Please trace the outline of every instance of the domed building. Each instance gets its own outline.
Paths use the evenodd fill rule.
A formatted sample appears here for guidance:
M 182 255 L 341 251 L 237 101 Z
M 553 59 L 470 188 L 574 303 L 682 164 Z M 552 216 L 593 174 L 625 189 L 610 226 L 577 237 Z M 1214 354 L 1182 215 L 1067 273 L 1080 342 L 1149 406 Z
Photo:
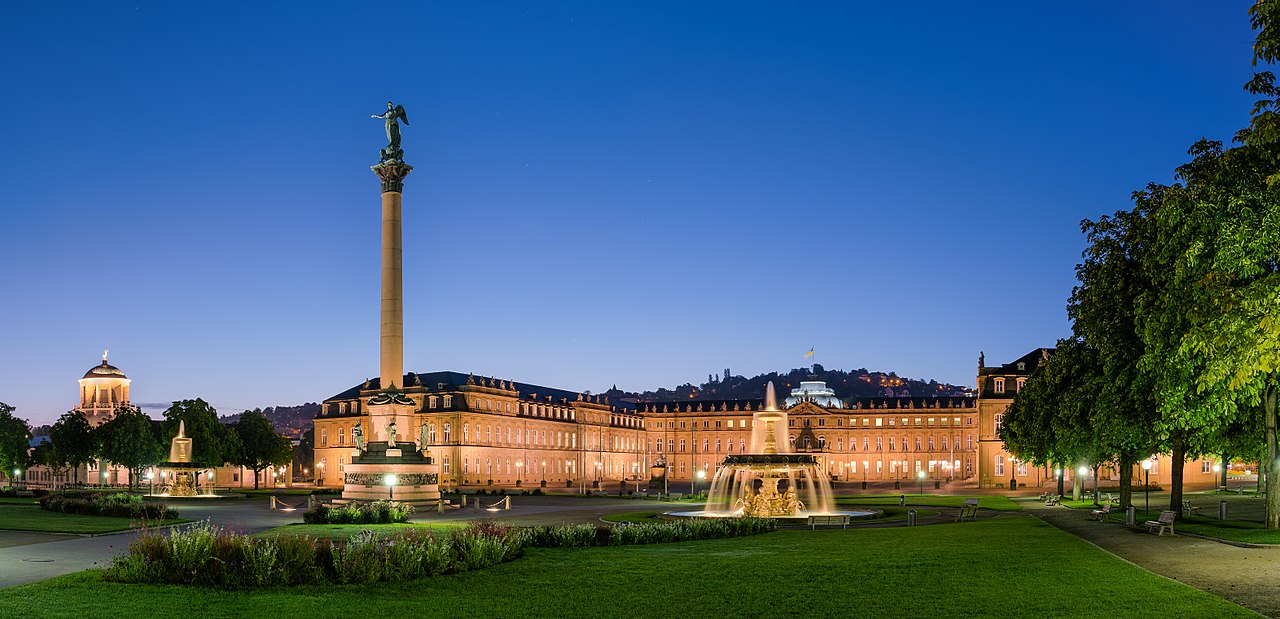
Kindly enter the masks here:
M 75 409 L 84 413 L 92 425 L 96 427 L 110 418 L 118 407 L 129 404 L 129 395 L 131 380 L 118 368 L 109 364 L 107 360 L 107 351 L 103 351 L 102 363 L 89 369 L 79 381 L 79 404 Z
M 799 387 L 791 390 L 790 396 L 785 401 L 785 407 L 790 408 L 802 402 L 809 402 L 828 409 L 840 409 L 844 407 L 840 398 L 835 394 L 834 390 L 830 389 L 824 381 L 815 380 L 801 381 Z

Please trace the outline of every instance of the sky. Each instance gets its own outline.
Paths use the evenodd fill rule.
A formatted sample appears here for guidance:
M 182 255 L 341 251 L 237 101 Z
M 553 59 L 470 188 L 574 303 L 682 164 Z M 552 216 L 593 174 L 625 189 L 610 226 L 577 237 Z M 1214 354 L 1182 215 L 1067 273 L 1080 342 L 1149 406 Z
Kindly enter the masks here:
M 900 375 L 972 386 L 980 350 L 990 365 L 1007 362 L 1070 333 L 1065 307 L 1083 245 L 1079 221 L 1130 207 L 1129 195 L 1149 182 L 1169 182 L 1192 142 L 1203 137 L 1226 140 L 1247 122 L 1251 98 L 1240 86 L 1251 76 L 1248 1 L 1154 1 L 1116 3 L 448 2 L 323 3 L 171 2 L 0 3 L 0 325 L 0 399 L 34 424 L 47 423 L 76 405 L 76 382 L 103 352 L 132 379 L 132 399 L 154 415 L 172 400 L 202 397 L 224 412 L 321 400 L 378 374 L 380 186 L 369 168 L 386 142 L 379 114 L 390 98 L 409 111 L 402 144 L 413 170 L 404 188 L 405 369 L 467 372 L 572 390 L 647 389 L 701 381 L 728 368 L 741 376 L 800 367 L 809 348 L 826 368 L 893 370 Z

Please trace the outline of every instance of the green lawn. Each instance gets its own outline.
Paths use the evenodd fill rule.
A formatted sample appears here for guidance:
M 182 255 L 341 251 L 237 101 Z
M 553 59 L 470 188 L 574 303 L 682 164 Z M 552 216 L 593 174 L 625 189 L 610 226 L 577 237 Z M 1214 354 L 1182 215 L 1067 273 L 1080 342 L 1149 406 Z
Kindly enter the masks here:
M 375 532 L 378 536 L 383 537 L 408 529 L 420 529 L 447 530 L 464 526 L 466 522 L 443 522 L 433 523 L 411 522 L 409 523 L 377 524 L 291 524 L 267 530 L 256 535 L 262 537 L 268 537 L 292 535 L 307 535 L 319 539 L 344 540 L 361 531 L 369 530 Z
M 1187 532 L 1227 540 L 1259 544 L 1280 544 L 1280 531 L 1275 530 L 1267 531 L 1261 522 L 1233 520 L 1221 521 L 1216 519 L 1202 516 L 1186 516 L 1174 525 L 1175 532 Z
M 105 516 L 94 516 L 62 513 L 42 510 L 35 504 L 26 504 L 0 503 L 0 529 L 40 532 L 83 534 L 100 534 L 121 531 L 142 526 L 143 522 L 139 519 Z M 187 522 L 184 518 L 175 520 L 153 521 L 146 522 L 146 526 L 159 526 Z
M 662 519 L 658 516 L 664 512 L 658 511 L 638 511 L 634 512 L 626 512 L 606 515 L 601 517 L 603 521 L 616 523 L 625 521 L 632 522 L 652 522 L 661 520 Z
M 1104 613 L 1109 617 L 1256 617 L 1243 608 L 1171 580 L 1156 576 L 1031 517 L 1011 517 L 960 524 L 910 528 L 785 531 L 743 538 L 653 545 L 583 549 L 532 549 L 523 558 L 489 569 L 405 583 L 358 586 L 321 586 L 244 591 L 224 591 L 193 587 L 105 583 L 94 570 L 0 591 L 0 607 L 13 616 L 82 618 L 122 609 L 137 617 L 170 616 L 179 608 L 183 617 L 343 617 L 368 615 L 466 617 L 569 616 L 615 617 L 792 616 L 1071 616 Z
M 998 511 L 1022 511 L 1021 507 L 1004 495 L 985 495 L 977 496 L 951 495 L 883 494 L 881 495 L 842 495 L 836 499 L 837 505 L 896 505 L 900 496 L 905 496 L 907 506 L 960 507 L 966 498 L 979 498 L 979 507 L 983 509 L 990 509 Z

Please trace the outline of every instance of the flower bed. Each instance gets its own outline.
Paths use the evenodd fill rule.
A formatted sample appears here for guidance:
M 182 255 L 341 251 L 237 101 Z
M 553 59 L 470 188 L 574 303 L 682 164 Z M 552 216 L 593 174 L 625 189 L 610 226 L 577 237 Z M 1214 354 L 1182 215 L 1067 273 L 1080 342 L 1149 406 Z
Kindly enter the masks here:
M 304 523 L 311 524 L 385 524 L 406 522 L 413 511 L 413 506 L 405 503 L 389 500 L 378 500 L 371 503 L 351 502 L 335 507 L 320 504 L 303 514 Z
M 145 502 L 141 496 L 124 493 L 112 493 L 110 494 L 83 494 L 79 495 L 49 494 L 38 499 L 40 508 L 48 511 L 87 515 L 141 518 L 159 520 L 179 518 L 178 510 L 159 502 Z
M 116 557 L 104 573 L 106 580 L 129 583 L 192 584 L 230 588 L 329 583 L 365 583 L 407 580 L 484 568 L 520 557 L 526 547 L 578 547 L 669 542 L 750 535 L 775 529 L 774 520 L 746 518 L 739 519 L 697 520 L 622 525 L 614 527 L 590 525 L 520 528 L 500 524 L 493 520 L 475 521 L 463 528 L 444 533 L 413 529 L 382 540 L 367 530 L 339 544 L 304 536 L 250 537 L 205 523 L 168 533 L 144 532 L 130 547 L 126 554 Z

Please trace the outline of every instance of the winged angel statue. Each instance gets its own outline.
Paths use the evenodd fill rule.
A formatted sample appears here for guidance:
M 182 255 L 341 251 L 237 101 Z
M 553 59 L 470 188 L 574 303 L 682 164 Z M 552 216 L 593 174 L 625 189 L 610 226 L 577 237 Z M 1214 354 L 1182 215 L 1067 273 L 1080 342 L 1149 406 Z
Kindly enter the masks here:
M 377 118 L 384 119 L 386 133 L 388 141 L 388 146 L 381 150 L 381 161 L 396 160 L 402 160 L 403 152 L 401 145 L 401 137 L 399 125 L 399 121 L 403 121 L 406 126 L 410 125 L 403 105 L 396 105 L 388 100 L 386 113 L 378 115 L 371 115 L 371 118 Z

